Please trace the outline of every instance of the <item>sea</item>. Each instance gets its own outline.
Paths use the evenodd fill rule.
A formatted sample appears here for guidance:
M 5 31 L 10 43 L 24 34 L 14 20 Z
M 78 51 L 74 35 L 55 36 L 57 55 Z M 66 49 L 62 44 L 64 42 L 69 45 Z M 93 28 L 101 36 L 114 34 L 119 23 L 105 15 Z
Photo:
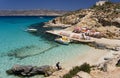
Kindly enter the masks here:
M 63 45 L 55 42 L 53 37 L 49 35 L 45 35 L 45 33 L 41 33 L 38 35 L 32 34 L 28 32 L 24 31 L 30 26 L 38 23 L 47 22 L 55 18 L 54 16 L 1 16 L 0 19 L 0 78 L 29 78 L 27 77 L 20 77 L 12 75 L 10 75 L 6 74 L 6 70 L 10 69 L 12 66 L 17 64 L 22 65 L 30 65 L 37 66 L 50 65 L 54 66 L 58 61 L 61 63 L 65 63 L 71 59 L 76 57 L 81 54 L 88 51 L 90 48 L 89 46 L 79 43 L 72 43 L 68 45 Z M 38 76 L 40 75 L 31 77 L 32 78 L 43 78 L 43 76 Z M 42 30 L 42 26 L 41 28 L 40 30 Z M 39 25 L 41 26 L 43 25 Z

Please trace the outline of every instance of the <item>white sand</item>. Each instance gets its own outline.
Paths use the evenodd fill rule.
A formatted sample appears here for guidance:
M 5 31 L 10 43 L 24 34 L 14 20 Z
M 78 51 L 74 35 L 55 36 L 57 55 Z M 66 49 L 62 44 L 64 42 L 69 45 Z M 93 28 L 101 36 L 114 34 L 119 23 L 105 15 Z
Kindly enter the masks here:
M 120 54 L 120 51 L 117 52 L 105 49 L 106 50 L 94 49 L 96 48 L 91 48 L 89 52 L 86 52 L 80 55 L 78 55 L 78 57 L 73 58 L 75 59 L 70 59 L 70 61 L 63 63 L 62 64 L 63 69 L 54 73 L 53 75 L 48 78 L 60 78 L 61 77 L 68 72 L 71 68 L 75 66 L 79 66 L 84 63 L 86 62 L 90 64 L 90 65 L 94 65 L 99 64 L 105 62 L 104 58 L 113 58 L 116 56 L 114 55 L 115 53 Z M 120 40 L 116 40 L 106 39 L 96 39 L 96 42 L 101 43 L 103 43 L 107 45 L 115 46 L 117 46 L 115 45 L 120 46 Z
M 92 48 L 91 49 L 90 51 L 80 55 L 80 56 L 73 58 L 75 59 L 70 59 L 70 61 L 63 63 L 62 64 L 63 69 L 54 73 L 53 75 L 48 78 L 59 78 L 61 75 L 61 77 L 69 71 L 72 67 L 79 66 L 84 63 L 86 62 L 92 65 L 96 64 L 98 61 L 99 60 L 99 62 L 102 62 L 103 61 L 105 56 L 103 55 L 107 55 L 109 52 L 107 50 L 103 51 L 105 50 L 101 50 Z M 99 59 L 101 59 L 101 56 L 103 60 L 100 60 Z

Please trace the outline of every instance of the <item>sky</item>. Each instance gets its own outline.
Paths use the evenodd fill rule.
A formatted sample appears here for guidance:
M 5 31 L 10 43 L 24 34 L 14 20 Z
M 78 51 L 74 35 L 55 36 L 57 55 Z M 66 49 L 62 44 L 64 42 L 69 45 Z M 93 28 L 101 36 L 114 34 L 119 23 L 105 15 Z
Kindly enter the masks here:
M 91 6 L 97 2 L 99 0 L 0 0 L 0 10 L 26 10 L 41 9 L 56 10 L 76 10 L 84 8 L 87 8 Z M 110 0 L 113 2 L 120 2 L 120 0 Z

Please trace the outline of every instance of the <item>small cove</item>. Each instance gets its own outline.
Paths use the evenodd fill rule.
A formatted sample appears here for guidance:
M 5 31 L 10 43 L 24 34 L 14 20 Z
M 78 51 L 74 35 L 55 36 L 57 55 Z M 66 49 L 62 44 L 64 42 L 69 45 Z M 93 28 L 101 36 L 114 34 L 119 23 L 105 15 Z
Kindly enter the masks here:
M 68 45 L 63 45 L 56 43 L 52 37 L 53 36 L 47 35 L 45 35 L 41 33 L 38 35 L 34 35 L 24 31 L 27 27 L 33 24 L 37 23 L 46 22 L 54 18 L 55 17 L 44 17 L 42 18 L 30 16 L 28 17 L 0 17 L 0 25 L 1 23 L 0 30 L 0 36 L 1 34 L 0 41 L 0 69 L 1 67 L 0 74 L 0 78 L 20 78 L 16 76 L 8 76 L 5 71 L 10 68 L 14 65 L 16 64 L 25 65 L 41 66 L 42 65 L 54 65 L 56 62 L 61 61 L 59 62 L 64 62 L 70 59 L 75 57 L 79 54 L 83 52 L 87 52 L 89 50 L 89 46 L 81 44 L 77 44 L 73 43 Z

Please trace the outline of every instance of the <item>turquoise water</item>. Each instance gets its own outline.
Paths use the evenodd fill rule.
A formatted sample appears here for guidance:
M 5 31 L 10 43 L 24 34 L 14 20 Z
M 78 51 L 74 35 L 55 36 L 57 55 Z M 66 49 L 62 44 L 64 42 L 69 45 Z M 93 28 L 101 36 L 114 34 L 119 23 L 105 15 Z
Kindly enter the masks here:
M 43 38 L 42 34 L 38 36 L 36 36 L 27 32 L 24 31 L 26 28 L 32 24 L 43 22 L 45 22 L 54 18 L 55 17 L 42 17 L 44 18 L 36 17 L 32 17 L 28 16 L 30 17 L 0 17 L 0 78 L 20 78 L 16 76 L 8 76 L 5 71 L 10 68 L 14 65 L 16 64 L 27 65 L 41 66 L 42 65 L 54 65 L 56 62 L 61 61 L 59 62 L 64 62 L 70 59 L 75 57 L 79 55 L 78 54 L 85 52 L 89 50 L 89 47 L 85 45 L 79 44 L 73 44 L 73 43 L 67 46 L 68 45 L 62 45 L 55 42 L 53 41 L 55 40 L 48 40 L 44 38 Z

